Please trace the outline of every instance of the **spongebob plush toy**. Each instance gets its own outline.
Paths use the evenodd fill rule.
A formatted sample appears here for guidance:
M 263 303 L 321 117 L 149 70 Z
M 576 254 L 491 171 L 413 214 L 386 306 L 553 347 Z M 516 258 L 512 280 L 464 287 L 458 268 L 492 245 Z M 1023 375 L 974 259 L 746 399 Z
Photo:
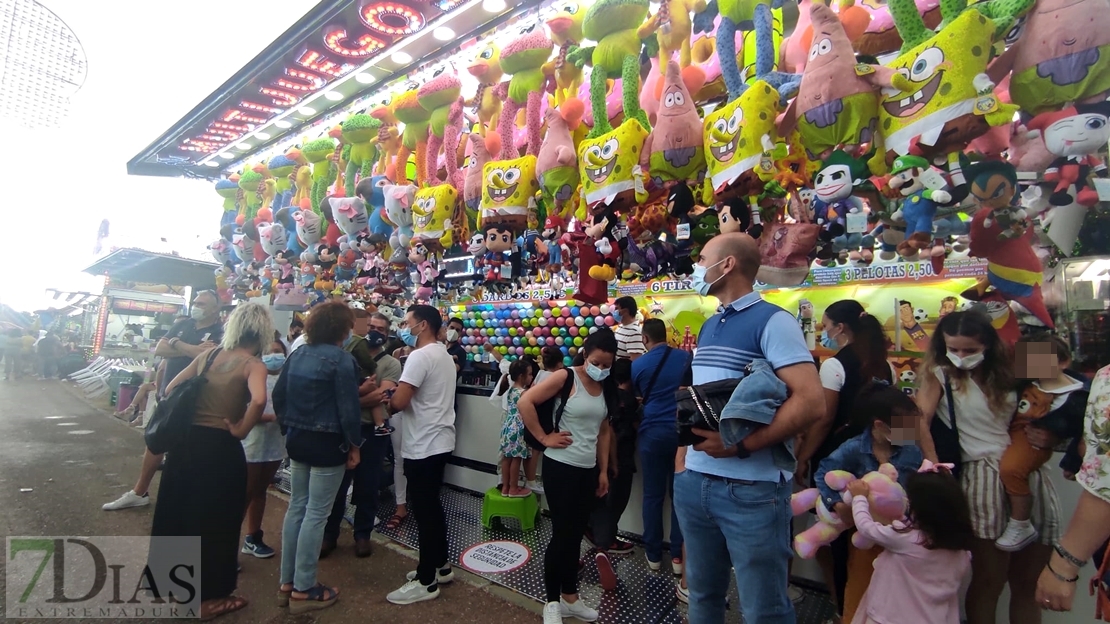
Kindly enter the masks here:
M 704 123 L 704 150 L 708 168 L 708 180 L 702 200 L 707 203 L 712 199 L 711 194 L 721 195 L 742 184 L 747 174 L 759 165 L 765 154 L 773 150 L 775 141 L 775 119 L 780 107 L 780 94 L 769 84 L 759 79 L 738 98 L 718 108 L 706 117 Z
M 436 253 L 454 246 L 454 233 L 452 219 L 455 214 L 459 197 L 458 192 L 451 184 L 442 184 L 437 186 L 420 189 L 415 193 L 412 210 L 414 229 L 411 245 L 422 244 L 429 252 Z
M 480 222 L 483 229 L 492 223 L 505 224 L 515 232 L 522 232 L 527 225 L 529 210 L 534 208 L 536 192 L 540 189 L 536 174 L 537 160 L 535 156 L 527 155 L 516 159 L 487 162 L 483 167 L 483 177 L 482 196 L 480 206 Z
M 592 211 L 601 206 L 621 210 L 646 201 L 647 197 L 643 171 L 639 163 L 648 131 L 638 120 L 629 117 L 619 127 L 596 138 L 588 138 L 582 141 L 578 154 L 581 184 L 586 206 Z

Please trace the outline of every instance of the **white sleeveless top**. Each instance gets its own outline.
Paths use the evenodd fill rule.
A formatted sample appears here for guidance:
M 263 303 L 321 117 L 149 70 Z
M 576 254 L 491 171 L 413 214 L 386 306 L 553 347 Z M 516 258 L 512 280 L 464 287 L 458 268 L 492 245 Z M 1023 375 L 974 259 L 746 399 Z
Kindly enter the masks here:
M 988 397 L 974 380 L 969 378 L 959 389 L 953 385 L 953 397 L 956 404 L 956 418 L 960 441 L 962 460 L 966 462 L 990 458 L 999 459 L 1010 443 L 1009 428 L 1017 403 L 1016 391 L 1008 394 L 1002 413 L 995 411 L 991 406 Z M 933 372 L 939 381 L 941 397 L 937 407 L 935 417 L 940 419 L 947 426 L 951 426 L 950 412 L 944 387 L 945 375 L 941 367 L 936 367 Z
M 558 428 L 571 434 L 572 444 L 565 448 L 549 448 L 545 450 L 545 455 L 557 461 L 576 467 L 589 469 L 596 466 L 598 433 L 607 414 L 604 395 L 594 396 L 589 394 L 575 370 L 568 367 L 567 372 L 574 378 L 574 388 L 561 417 Z M 559 400 L 556 399 L 554 408 L 558 410 Z

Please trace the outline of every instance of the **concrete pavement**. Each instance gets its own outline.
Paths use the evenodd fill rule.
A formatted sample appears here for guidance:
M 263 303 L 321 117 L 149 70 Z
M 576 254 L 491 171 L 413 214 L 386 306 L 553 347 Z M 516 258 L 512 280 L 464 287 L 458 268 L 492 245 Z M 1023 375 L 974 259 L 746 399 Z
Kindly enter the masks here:
M 137 477 L 144 446 L 140 433 L 87 402 L 69 382 L 28 380 L 0 382 L 0 524 L 4 535 L 103 535 L 148 536 L 154 506 L 106 513 L 99 507 L 130 489 Z M 456 582 L 443 588 L 438 600 L 402 607 L 387 603 L 384 596 L 403 582 L 405 572 L 415 567 L 414 554 L 394 544 L 376 543 L 374 556 L 356 560 L 349 528 L 345 526 L 339 549 L 320 563 L 320 581 L 340 587 L 341 597 L 336 606 L 309 616 L 290 617 L 274 603 L 280 554 L 266 561 L 240 554 L 242 565 L 238 594 L 252 602 L 245 610 L 215 620 L 229 624 L 285 622 L 307 623 L 388 622 L 392 624 L 426 624 L 430 622 L 539 622 L 541 605 L 458 570 Z M 285 502 L 277 496 L 270 496 L 264 523 L 267 543 L 278 549 Z M 152 500 L 157 498 L 158 478 L 151 489 Z M 0 601 L 4 595 L 3 578 L 0 574 Z

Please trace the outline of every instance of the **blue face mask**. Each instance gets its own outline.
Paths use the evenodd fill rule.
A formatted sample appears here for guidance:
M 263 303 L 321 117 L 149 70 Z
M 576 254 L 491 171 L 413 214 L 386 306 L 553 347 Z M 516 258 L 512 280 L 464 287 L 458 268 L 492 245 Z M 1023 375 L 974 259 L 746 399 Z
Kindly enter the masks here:
M 828 349 L 833 350 L 838 350 L 838 345 L 835 338 L 830 337 L 828 331 L 822 332 L 821 341 L 822 346 Z
M 286 360 L 286 356 L 281 353 L 272 353 L 262 356 L 262 360 L 268 371 L 272 372 L 276 372 L 281 370 Z
M 417 337 L 411 333 L 411 329 L 406 327 L 400 329 L 398 332 L 398 338 L 407 346 L 411 348 L 415 348 L 417 343 Z
M 601 382 L 607 378 L 610 373 L 610 369 L 603 369 L 587 362 L 586 371 L 588 376 L 595 381 Z
M 611 315 L 617 322 L 621 321 L 622 317 L 621 312 L 619 309 L 615 308 L 611 311 Z
M 694 265 L 691 276 L 690 283 L 690 287 L 701 296 L 708 296 L 711 286 L 724 277 L 723 274 L 712 282 L 707 282 L 705 278 L 708 269 L 712 268 L 722 263 L 724 259 L 707 267 L 699 265 Z

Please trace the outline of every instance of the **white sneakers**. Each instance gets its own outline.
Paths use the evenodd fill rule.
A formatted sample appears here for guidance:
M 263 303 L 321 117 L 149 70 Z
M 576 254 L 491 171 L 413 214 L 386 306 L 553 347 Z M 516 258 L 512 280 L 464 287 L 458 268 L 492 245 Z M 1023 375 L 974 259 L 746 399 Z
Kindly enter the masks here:
M 129 491 L 114 501 L 102 505 L 102 510 L 108 511 L 115 510 L 120 510 L 129 508 L 149 506 L 150 502 L 149 495 L 138 496 L 134 491 Z
M 563 618 L 560 602 L 550 602 L 545 605 L 543 612 L 543 624 L 562 624 Z
M 1022 521 L 1011 518 L 1008 523 L 1004 532 L 995 542 L 996 547 L 1001 550 L 1008 552 L 1016 552 L 1021 550 L 1036 540 L 1040 536 L 1029 520 Z
M 542 484 L 538 481 L 526 481 L 526 487 L 538 495 L 544 495 L 544 490 Z
M 561 598 L 559 604 L 562 616 L 563 618 L 573 617 L 585 622 L 593 622 L 597 620 L 599 616 L 597 611 L 588 607 L 580 600 L 573 603 L 568 603 Z
M 653 561 L 647 556 L 645 552 L 645 558 L 647 562 L 649 569 L 654 572 L 660 570 L 662 562 L 660 561 Z
M 407 582 L 398 589 L 388 594 L 386 598 L 389 603 L 400 605 L 406 605 L 433 599 L 439 596 L 439 589 L 438 584 L 434 583 L 427 586 L 421 584 L 419 580 L 414 579 Z

